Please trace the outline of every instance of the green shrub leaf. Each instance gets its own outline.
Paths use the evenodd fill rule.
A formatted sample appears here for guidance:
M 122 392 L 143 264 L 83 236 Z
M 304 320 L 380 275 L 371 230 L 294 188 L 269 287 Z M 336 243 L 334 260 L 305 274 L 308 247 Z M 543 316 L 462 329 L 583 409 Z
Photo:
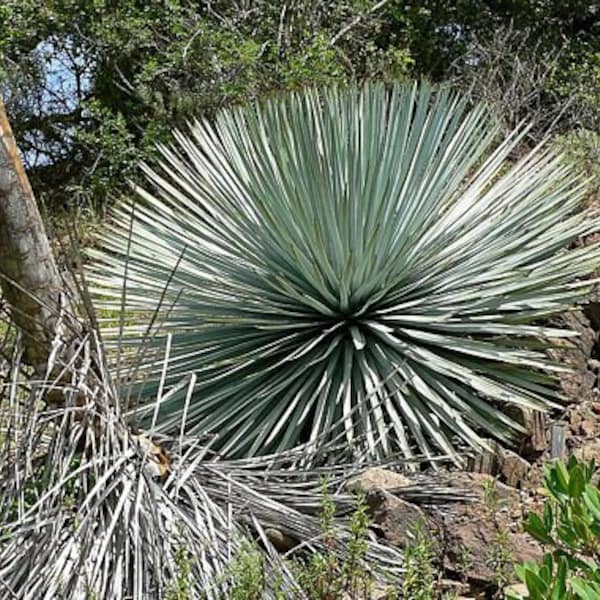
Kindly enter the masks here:
M 535 572 L 532 570 L 527 570 L 525 574 L 525 579 L 530 595 L 530 600 L 541 600 L 545 598 L 549 590 L 547 583 Z
M 575 466 L 570 473 L 569 477 L 568 492 L 571 497 L 577 498 L 581 496 L 584 490 L 585 486 L 584 476 L 581 469 Z
M 549 544 L 553 541 L 549 531 L 545 527 L 544 523 L 540 517 L 534 513 L 530 513 L 527 521 L 525 524 L 525 530 L 542 543 Z

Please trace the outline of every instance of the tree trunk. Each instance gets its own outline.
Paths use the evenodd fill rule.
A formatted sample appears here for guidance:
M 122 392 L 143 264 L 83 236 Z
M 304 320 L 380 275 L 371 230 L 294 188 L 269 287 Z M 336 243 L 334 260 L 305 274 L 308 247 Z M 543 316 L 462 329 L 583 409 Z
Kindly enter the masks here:
M 70 310 L 69 297 L 62 292 L 62 282 L 31 187 L 24 170 L 6 114 L 3 102 L 0 97 L 0 286 L 11 311 L 11 317 L 23 336 L 26 361 L 42 375 L 48 371 L 48 364 L 55 339 L 60 345 L 58 367 L 67 357 L 71 342 L 75 342 L 81 330 L 81 324 Z M 132 435 L 150 458 L 149 464 L 153 467 L 156 475 L 162 477 L 169 471 L 169 460 L 162 447 L 157 445 L 143 433 Z M 45 396 L 46 402 L 61 406 L 64 402 L 64 397 L 59 387 L 49 391 Z M 77 396 L 76 403 L 82 406 L 88 399 Z M 68 372 L 62 376 L 67 382 L 70 377 Z
M 5 299 L 10 307 L 12 319 L 22 333 L 25 352 L 25 360 L 39 372 L 45 371 L 58 323 L 61 305 L 61 280 L 35 199 L 20 158 L 3 103 L 0 97 L 0 284 Z

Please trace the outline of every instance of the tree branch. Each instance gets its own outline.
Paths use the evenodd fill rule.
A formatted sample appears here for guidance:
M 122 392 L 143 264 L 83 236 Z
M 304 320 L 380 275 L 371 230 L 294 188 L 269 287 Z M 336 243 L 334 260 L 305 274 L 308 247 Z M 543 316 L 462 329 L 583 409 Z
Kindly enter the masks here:
M 380 0 L 367 11 L 358 15 L 351 21 L 341 29 L 338 33 L 333 36 L 329 42 L 330 46 L 334 46 L 337 42 L 355 27 L 363 20 L 369 15 L 375 13 L 389 3 L 389 0 Z

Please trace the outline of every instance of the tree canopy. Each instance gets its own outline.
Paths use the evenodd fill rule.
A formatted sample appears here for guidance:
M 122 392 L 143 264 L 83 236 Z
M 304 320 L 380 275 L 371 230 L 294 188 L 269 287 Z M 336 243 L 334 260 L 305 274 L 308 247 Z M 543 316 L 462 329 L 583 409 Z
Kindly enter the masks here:
M 569 109 L 556 111 L 564 125 L 591 128 L 600 97 L 600 8 L 589 1 L 535 0 L 480 0 L 406 2 L 399 0 L 243 0 L 233 1 L 169 0 L 44 0 L 5 0 L 0 7 L 0 86 L 34 188 L 43 203 L 53 209 L 77 206 L 104 207 L 108 198 L 126 191 L 128 179 L 136 176 L 136 162 L 155 158 L 155 143 L 170 140 L 170 131 L 197 116 L 210 116 L 224 106 L 266 97 L 275 93 L 319 84 L 378 79 L 427 78 L 434 81 L 452 79 L 481 93 L 472 67 L 486 66 L 485 81 L 493 75 L 503 81 L 502 69 L 513 64 L 518 52 L 542 67 L 552 58 L 555 68 L 538 85 L 535 102 L 551 109 L 568 101 Z M 519 44 L 503 42 L 505 65 L 486 65 L 486 50 L 500 30 L 511 30 Z M 528 63 L 525 73 L 536 72 Z

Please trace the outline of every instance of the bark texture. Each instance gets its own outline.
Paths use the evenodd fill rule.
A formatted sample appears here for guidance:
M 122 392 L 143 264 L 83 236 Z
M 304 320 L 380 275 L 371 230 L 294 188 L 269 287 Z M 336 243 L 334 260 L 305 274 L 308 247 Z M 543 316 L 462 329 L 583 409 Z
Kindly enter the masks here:
M 56 330 L 61 301 L 61 280 L 35 199 L 21 160 L 2 100 L 0 98 L 0 284 L 5 299 L 9 305 L 14 322 L 22 332 L 25 350 L 25 360 L 39 371 L 45 369 Z

